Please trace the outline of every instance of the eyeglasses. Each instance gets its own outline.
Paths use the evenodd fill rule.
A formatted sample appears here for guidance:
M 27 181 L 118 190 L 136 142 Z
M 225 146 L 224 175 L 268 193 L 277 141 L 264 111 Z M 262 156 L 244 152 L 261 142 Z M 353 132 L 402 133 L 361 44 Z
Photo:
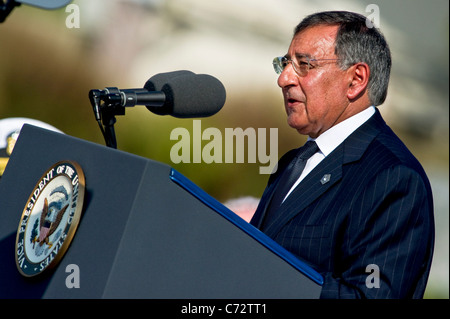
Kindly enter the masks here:
M 311 64 L 311 62 L 326 61 L 336 61 L 339 59 L 312 59 L 308 57 L 303 57 L 298 61 L 292 60 L 294 59 L 289 59 L 283 56 L 284 57 L 277 57 L 273 59 L 273 65 L 274 69 L 277 74 L 281 74 L 288 64 L 292 63 L 293 68 L 298 75 L 303 77 L 307 75 L 310 69 L 316 68 L 320 66 Z

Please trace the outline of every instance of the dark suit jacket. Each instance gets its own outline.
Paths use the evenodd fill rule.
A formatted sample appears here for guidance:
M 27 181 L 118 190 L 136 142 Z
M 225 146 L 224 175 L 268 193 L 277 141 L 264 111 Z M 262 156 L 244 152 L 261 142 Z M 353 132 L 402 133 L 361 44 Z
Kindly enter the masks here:
M 361 126 L 309 173 L 285 201 L 271 222 L 262 226 L 264 214 L 277 183 L 277 179 L 295 152 L 289 152 L 280 159 L 277 172 L 272 174 L 251 223 L 299 258 L 309 264 L 324 276 L 321 298 L 422 298 L 430 270 L 434 244 L 434 228 L 433 205 L 431 189 L 427 176 L 419 163 L 400 140 L 386 124 L 378 111 Z M 329 181 L 321 179 L 329 173 Z M 370 265 L 376 265 L 378 272 Z M 379 278 L 379 288 L 375 285 Z

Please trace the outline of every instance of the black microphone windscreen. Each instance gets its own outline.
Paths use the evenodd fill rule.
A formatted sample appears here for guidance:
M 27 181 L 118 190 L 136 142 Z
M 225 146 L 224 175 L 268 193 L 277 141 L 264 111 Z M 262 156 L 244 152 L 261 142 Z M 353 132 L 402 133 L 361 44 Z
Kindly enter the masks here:
M 162 87 L 166 84 L 172 79 L 179 76 L 186 75 L 194 75 L 195 73 L 185 70 L 179 70 L 177 71 L 168 72 L 164 73 L 160 73 L 153 76 L 145 83 L 144 88 L 150 91 L 162 91 Z M 166 106 L 146 106 L 148 110 L 156 114 L 161 115 L 165 115 L 170 114 L 170 109 Z
M 175 71 L 163 73 L 160 73 L 153 76 L 145 83 L 144 88 L 148 90 L 149 91 L 161 91 L 162 87 L 173 78 L 183 75 L 194 75 L 194 73 L 190 71 L 184 70 L 178 70 L 180 71 Z
M 169 114 L 175 117 L 182 118 L 207 117 L 217 113 L 224 105 L 226 98 L 226 92 L 222 83 L 213 76 L 205 74 L 185 74 L 173 78 L 166 83 L 161 89 L 166 95 L 166 102 L 163 107 L 165 114 Z

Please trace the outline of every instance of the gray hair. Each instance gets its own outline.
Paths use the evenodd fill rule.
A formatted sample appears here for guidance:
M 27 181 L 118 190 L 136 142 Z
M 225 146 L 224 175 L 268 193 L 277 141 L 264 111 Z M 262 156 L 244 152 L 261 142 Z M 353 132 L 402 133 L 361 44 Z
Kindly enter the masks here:
M 294 31 L 294 36 L 310 27 L 322 25 L 335 25 L 339 26 L 335 42 L 335 53 L 339 60 L 339 65 L 342 69 L 346 69 L 352 65 L 361 62 L 365 63 L 369 66 L 370 74 L 368 85 L 368 95 L 371 103 L 375 106 L 381 105 L 386 100 L 391 67 L 391 55 L 389 47 L 382 33 L 378 29 L 373 26 L 369 27 L 366 23 L 366 17 L 356 13 L 344 11 L 329 11 L 327 12 L 321 12 L 310 15 L 303 19 L 296 27 Z

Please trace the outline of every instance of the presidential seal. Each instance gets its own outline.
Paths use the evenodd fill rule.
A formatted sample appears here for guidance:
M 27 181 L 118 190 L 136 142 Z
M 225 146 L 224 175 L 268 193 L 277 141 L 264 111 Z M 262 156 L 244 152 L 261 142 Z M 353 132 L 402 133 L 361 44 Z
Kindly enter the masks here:
M 81 215 L 83 206 L 85 185 L 85 179 L 83 171 L 77 163 L 71 161 L 57 162 L 46 172 L 37 183 L 26 204 L 21 217 L 16 237 L 15 252 L 16 265 L 19 271 L 23 276 L 30 277 L 37 275 L 57 265 L 68 248 L 77 228 Z

